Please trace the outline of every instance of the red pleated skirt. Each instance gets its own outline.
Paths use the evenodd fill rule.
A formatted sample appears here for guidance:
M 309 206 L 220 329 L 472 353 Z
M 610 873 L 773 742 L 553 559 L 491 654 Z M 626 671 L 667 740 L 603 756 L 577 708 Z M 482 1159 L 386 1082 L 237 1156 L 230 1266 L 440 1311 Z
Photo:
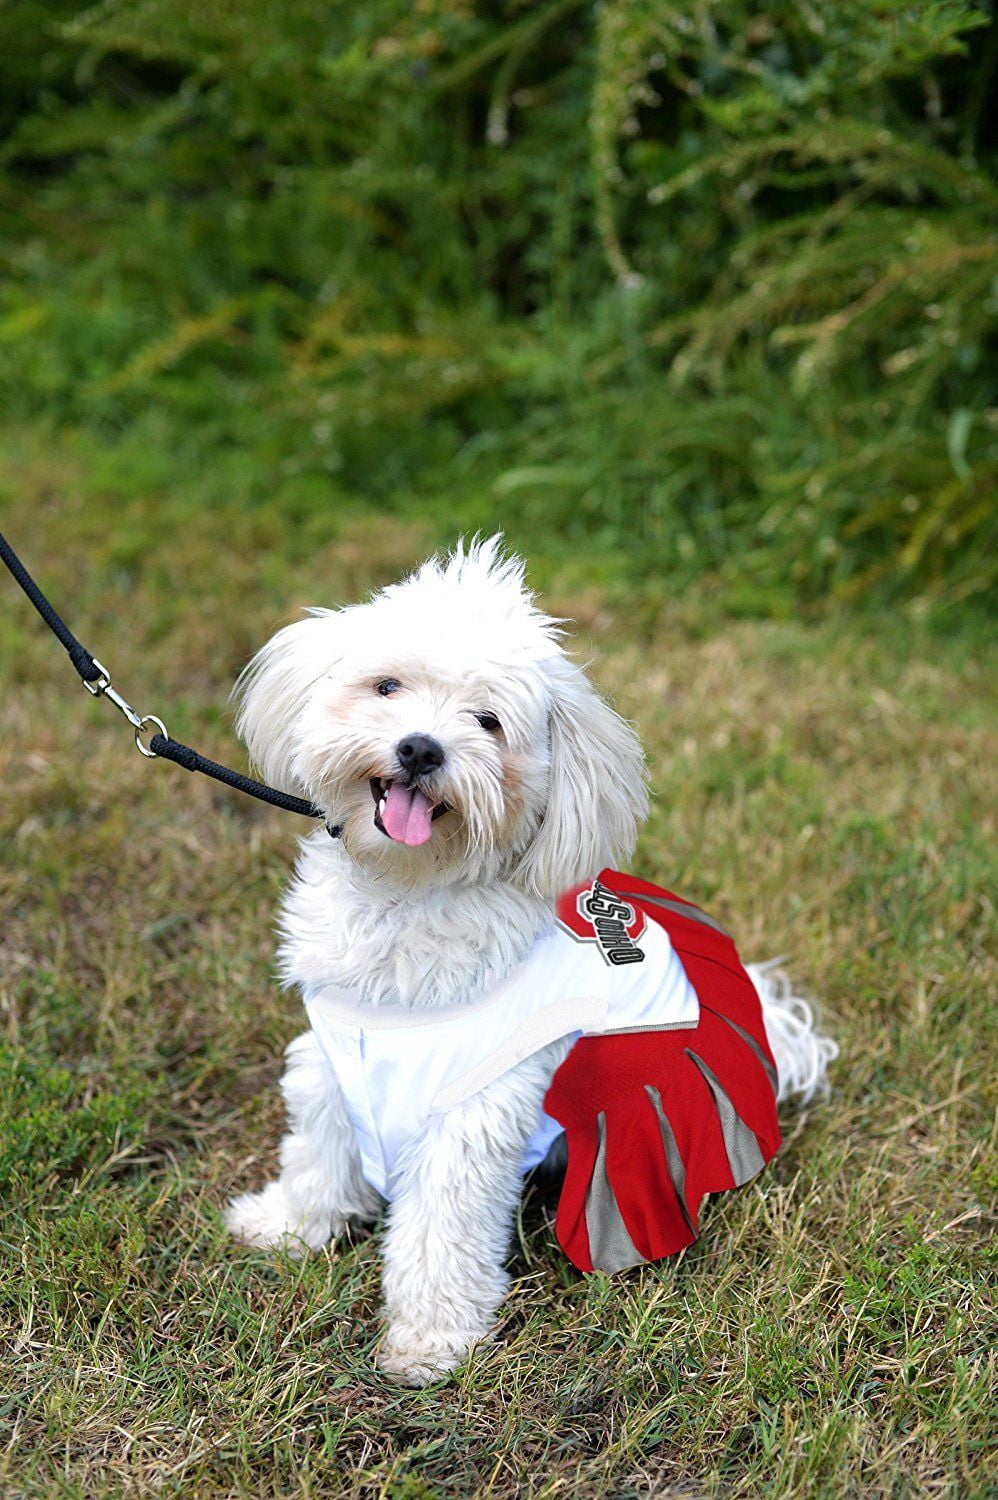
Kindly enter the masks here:
M 776 1153 L 781 1141 L 776 1112 L 777 1070 L 766 1035 L 759 997 L 730 937 L 708 915 L 672 892 L 613 870 L 603 870 L 598 879 L 665 929 L 700 1001 L 697 1029 L 628 1032 L 582 1037 L 554 1075 L 543 1108 L 565 1127 L 569 1161 L 557 1213 L 556 1234 L 565 1253 L 582 1271 L 613 1270 L 675 1254 L 697 1239 L 700 1207 L 706 1195 L 732 1189 L 750 1181 Z

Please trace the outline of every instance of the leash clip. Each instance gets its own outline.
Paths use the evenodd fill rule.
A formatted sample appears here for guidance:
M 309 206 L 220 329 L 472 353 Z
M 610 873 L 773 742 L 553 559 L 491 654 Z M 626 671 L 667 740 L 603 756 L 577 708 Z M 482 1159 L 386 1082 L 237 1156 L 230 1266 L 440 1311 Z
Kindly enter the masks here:
M 83 680 L 83 685 L 87 692 L 93 696 L 98 697 L 105 693 L 111 684 L 111 676 L 106 667 L 94 657 L 94 664 L 98 669 L 100 676 L 92 681 Z
M 310 818 L 324 818 L 323 811 L 307 800 L 273 788 L 215 762 L 171 738 L 162 720 L 152 714 L 141 716 L 112 687 L 109 671 L 87 651 L 62 620 L 19 559 L 4 536 L 0 533 L 0 559 L 69 656 L 75 671 L 91 697 L 107 696 L 132 725 L 137 749 L 147 758 L 165 758 L 191 772 L 195 771 L 268 804 Z M 147 747 L 142 737 L 148 735 L 150 726 L 158 730 L 163 745 L 160 753 L 151 748 L 157 735 L 153 734 Z M 334 838 L 342 831 L 337 827 L 329 827 Z M 87 674 L 93 669 L 96 675 L 88 680 Z
M 96 657 L 94 662 L 100 675 L 92 681 L 83 680 L 83 687 L 94 697 L 106 697 L 125 717 L 135 730 L 135 745 L 142 755 L 148 758 L 158 758 L 156 752 L 146 746 L 142 740 L 142 734 L 148 731 L 148 726 L 154 725 L 165 740 L 169 738 L 168 731 L 160 718 L 153 714 L 139 715 L 122 695 L 114 689 L 110 672 Z

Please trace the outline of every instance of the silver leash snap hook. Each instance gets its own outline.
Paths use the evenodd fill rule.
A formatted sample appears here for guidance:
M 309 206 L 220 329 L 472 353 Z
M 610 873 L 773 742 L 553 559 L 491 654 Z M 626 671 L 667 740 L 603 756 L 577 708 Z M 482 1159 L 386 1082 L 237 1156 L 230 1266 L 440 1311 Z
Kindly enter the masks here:
M 99 672 L 99 677 L 93 681 L 83 680 L 83 685 L 87 692 L 96 697 L 100 696 L 110 687 L 112 679 L 108 669 L 96 658 L 92 659 Z

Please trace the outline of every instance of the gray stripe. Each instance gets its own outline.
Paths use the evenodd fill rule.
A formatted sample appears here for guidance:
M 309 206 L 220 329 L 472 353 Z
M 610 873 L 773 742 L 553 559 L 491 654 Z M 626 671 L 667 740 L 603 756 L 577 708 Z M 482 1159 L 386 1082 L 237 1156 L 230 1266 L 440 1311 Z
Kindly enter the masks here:
M 597 1034 L 603 1036 L 650 1032 L 685 1030 L 698 1030 L 699 1020 L 667 1023 L 652 1023 L 627 1027 L 621 1027 L 601 1029 Z
M 656 1112 L 669 1173 L 678 1198 L 683 1216 L 693 1238 L 697 1237 L 698 1232 L 690 1214 L 686 1197 L 686 1179 L 685 1166 L 671 1124 L 664 1111 L 659 1091 L 651 1085 L 645 1085 L 644 1089 Z
M 643 1262 L 645 1258 L 638 1252 L 628 1233 L 606 1173 L 606 1137 L 605 1114 L 600 1112 L 597 1118 L 599 1143 L 591 1181 L 587 1192 L 585 1214 L 591 1257 L 594 1268 L 612 1273 Z
M 777 1070 L 764 1053 L 755 1038 L 732 1019 L 708 1006 L 704 1006 L 737 1033 L 759 1060 L 770 1083 L 774 1096 L 778 1096 L 778 1077 Z
M 718 922 L 700 909 L 688 903 L 637 892 L 622 892 L 623 899 L 634 902 L 647 902 L 672 911 L 709 927 L 727 937 L 731 936 Z
M 765 1163 L 755 1135 L 738 1115 L 730 1099 L 711 1070 L 703 1060 L 687 1048 L 685 1053 L 697 1066 L 711 1090 L 720 1120 L 725 1147 L 734 1180 L 737 1186 L 744 1185 L 761 1171 Z

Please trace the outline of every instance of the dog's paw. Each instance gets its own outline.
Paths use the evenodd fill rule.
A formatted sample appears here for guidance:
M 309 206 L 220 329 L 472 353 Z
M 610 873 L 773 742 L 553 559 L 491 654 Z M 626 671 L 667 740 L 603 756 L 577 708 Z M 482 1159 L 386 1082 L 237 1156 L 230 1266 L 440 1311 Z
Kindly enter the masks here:
M 407 1324 L 393 1324 L 386 1333 L 376 1357 L 378 1368 L 396 1383 L 420 1388 L 451 1373 L 464 1363 L 473 1345 L 487 1339 L 490 1335 L 476 1332 L 461 1333 L 419 1330 Z
M 281 1182 L 274 1180 L 259 1192 L 242 1194 L 232 1199 L 223 1212 L 223 1219 L 231 1234 L 250 1245 L 261 1248 L 279 1248 L 295 1260 L 322 1248 L 332 1236 L 332 1230 L 327 1220 L 320 1224 L 294 1213 Z

